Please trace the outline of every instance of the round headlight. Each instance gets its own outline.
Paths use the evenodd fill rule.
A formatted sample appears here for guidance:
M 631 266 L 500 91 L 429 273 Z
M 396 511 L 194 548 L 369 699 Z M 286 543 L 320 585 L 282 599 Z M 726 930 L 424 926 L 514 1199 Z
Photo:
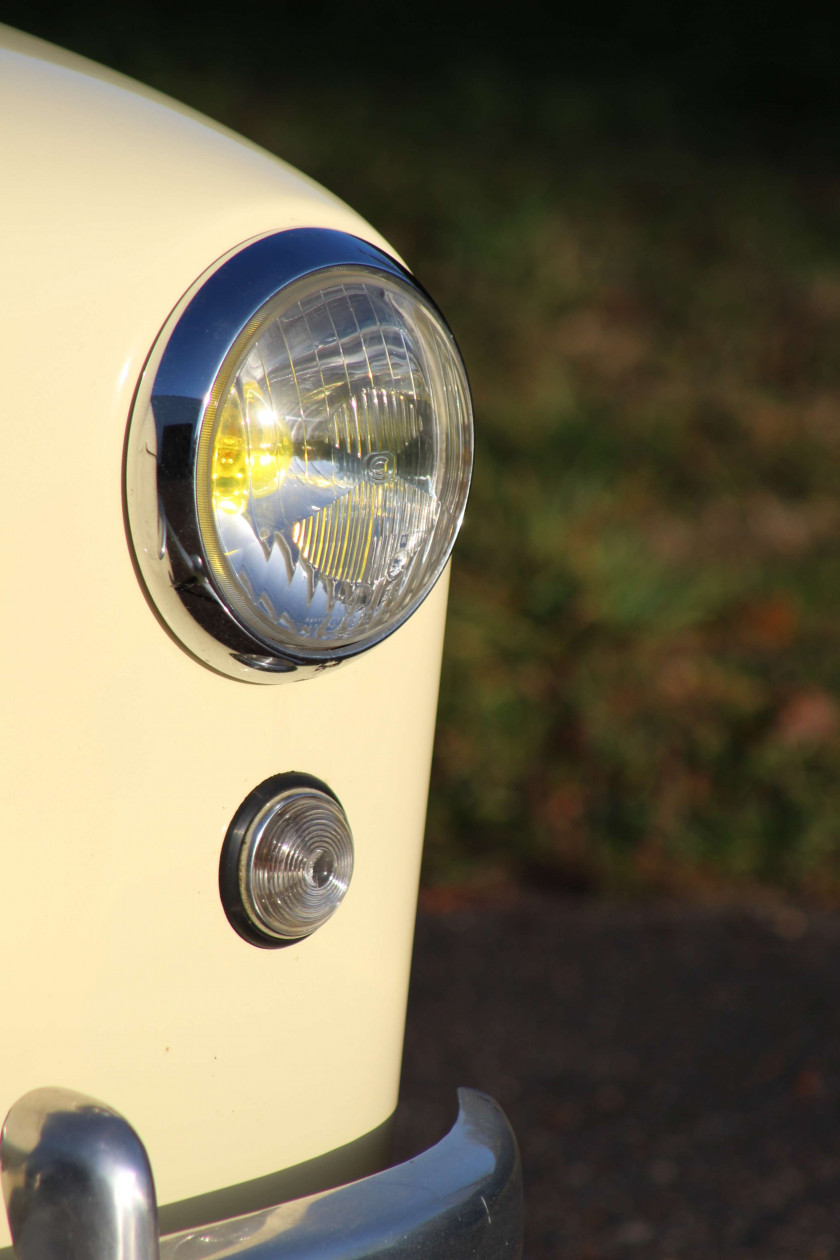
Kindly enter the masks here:
M 454 340 L 433 304 L 405 270 L 386 254 L 354 237 L 321 229 L 299 229 L 260 239 L 227 259 L 185 299 L 164 330 L 144 376 L 129 435 L 126 482 L 129 523 L 138 564 L 158 610 L 186 646 L 211 665 L 240 677 L 269 676 L 303 665 L 317 666 L 360 652 L 389 635 L 417 608 L 444 568 L 464 514 L 472 461 L 472 423 L 468 384 Z

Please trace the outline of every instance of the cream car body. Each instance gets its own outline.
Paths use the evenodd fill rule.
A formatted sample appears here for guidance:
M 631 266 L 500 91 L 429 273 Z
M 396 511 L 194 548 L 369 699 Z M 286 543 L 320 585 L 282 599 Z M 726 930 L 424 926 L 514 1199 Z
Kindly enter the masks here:
M 228 1214 L 363 1174 L 385 1160 L 387 1122 L 395 1106 L 446 597 L 446 576 L 394 636 L 338 669 L 277 686 L 251 686 L 204 668 L 162 629 L 134 572 L 126 537 L 121 480 L 127 419 L 151 347 L 178 300 L 215 261 L 254 236 L 301 226 L 338 229 L 389 249 L 369 226 L 342 203 L 282 163 L 188 111 L 97 66 L 6 29 L 0 36 L 3 253 L 0 262 L 7 474 L 2 497 L 3 808 L 0 1111 L 37 1086 L 61 1085 L 105 1100 L 131 1120 L 147 1146 L 165 1226 L 177 1229 L 220 1214 L 205 1198 L 225 1189 Z M 289 949 L 257 950 L 233 932 L 219 904 L 219 848 L 236 807 L 261 780 L 285 770 L 315 774 L 336 791 L 356 838 L 356 872 L 341 910 L 312 937 Z

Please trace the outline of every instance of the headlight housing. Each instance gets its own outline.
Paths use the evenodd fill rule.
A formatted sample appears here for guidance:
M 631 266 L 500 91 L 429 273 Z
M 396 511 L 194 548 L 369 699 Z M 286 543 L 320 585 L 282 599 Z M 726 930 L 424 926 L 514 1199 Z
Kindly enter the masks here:
M 258 239 L 229 257 L 185 298 L 163 331 L 147 366 L 130 427 L 126 460 L 127 513 L 137 564 L 158 612 L 187 648 L 216 669 L 253 680 L 270 680 L 299 667 L 320 667 L 364 650 L 386 637 L 417 609 L 446 564 L 463 516 L 472 464 L 472 418 L 467 378 L 451 333 L 429 299 L 407 272 L 385 253 L 354 237 L 324 229 L 298 229 Z

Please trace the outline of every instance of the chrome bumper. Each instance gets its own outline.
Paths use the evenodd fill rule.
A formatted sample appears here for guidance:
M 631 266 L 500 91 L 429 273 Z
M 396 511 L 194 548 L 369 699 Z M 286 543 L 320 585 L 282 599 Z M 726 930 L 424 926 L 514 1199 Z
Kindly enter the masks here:
M 518 1260 L 522 1246 L 522 1184 L 517 1144 L 503 1112 L 491 1098 L 472 1090 L 459 1090 L 459 1112 L 454 1127 L 437 1145 L 407 1162 L 348 1185 L 201 1228 L 158 1237 L 155 1190 L 146 1150 L 130 1125 L 114 1111 L 93 1100 L 61 1090 L 49 1089 L 26 1094 L 9 1112 L 0 1141 L 0 1173 L 17 1260 L 221 1260 L 222 1256 L 251 1260 L 405 1260 L 441 1257 L 454 1260 Z

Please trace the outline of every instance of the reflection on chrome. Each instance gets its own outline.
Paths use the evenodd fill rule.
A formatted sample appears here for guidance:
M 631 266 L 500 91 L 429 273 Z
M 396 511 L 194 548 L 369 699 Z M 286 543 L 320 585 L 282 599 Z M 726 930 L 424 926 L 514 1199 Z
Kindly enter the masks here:
M 522 1190 L 519 1157 L 514 1136 L 500 1108 L 490 1098 L 473 1090 L 460 1090 L 456 1125 L 438 1144 L 410 1161 L 349 1185 L 233 1219 L 165 1236 L 160 1241 L 160 1260 L 219 1260 L 229 1256 L 252 1260 L 362 1260 L 407 1260 L 419 1256 L 445 1256 L 450 1260 L 519 1260 L 522 1243 Z M 0 1143 L 3 1188 L 17 1260 L 154 1260 L 158 1255 L 157 1218 L 153 1183 L 145 1150 L 133 1130 L 117 1113 L 92 1100 L 60 1090 L 40 1090 L 23 1097 L 10 1111 Z
M 0 1140 L 0 1175 L 17 1260 L 156 1260 L 159 1252 L 155 1188 L 144 1146 L 132 1128 L 117 1113 L 97 1101 L 69 1091 L 46 1088 L 27 1093 L 9 1111 Z

